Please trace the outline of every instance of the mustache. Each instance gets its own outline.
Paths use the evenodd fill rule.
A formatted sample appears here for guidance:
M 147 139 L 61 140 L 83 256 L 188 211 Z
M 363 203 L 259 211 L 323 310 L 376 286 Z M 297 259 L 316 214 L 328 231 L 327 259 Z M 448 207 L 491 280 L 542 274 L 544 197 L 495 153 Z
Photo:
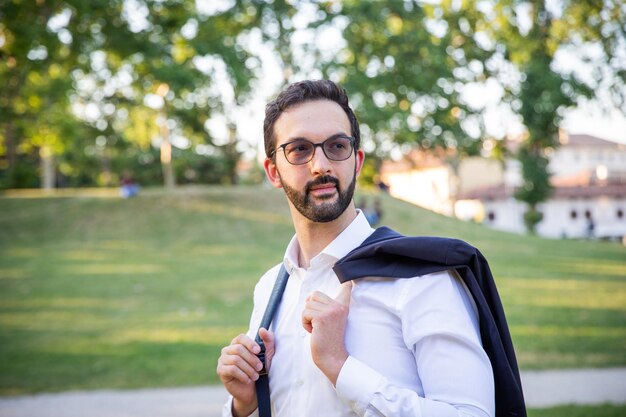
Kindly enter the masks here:
M 328 175 L 324 175 L 308 182 L 306 186 L 305 190 L 307 194 L 310 192 L 313 187 L 331 183 L 335 185 L 338 190 L 339 188 L 339 180 L 336 178 L 332 176 Z

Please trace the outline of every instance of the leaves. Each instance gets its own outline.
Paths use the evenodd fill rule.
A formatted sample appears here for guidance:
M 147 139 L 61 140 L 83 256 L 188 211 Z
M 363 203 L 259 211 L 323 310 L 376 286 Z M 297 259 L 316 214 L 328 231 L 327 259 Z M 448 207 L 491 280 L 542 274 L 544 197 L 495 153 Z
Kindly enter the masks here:
M 616 67 L 609 69 L 618 53 L 618 45 L 624 45 L 624 15 L 626 11 L 613 2 L 586 2 L 566 1 L 555 4 L 537 0 L 531 1 L 510 0 L 497 2 L 494 7 L 498 24 L 491 32 L 491 36 L 495 39 L 504 51 L 504 55 L 514 64 L 521 75 L 520 88 L 507 90 L 506 100 L 514 104 L 529 134 L 520 148 L 518 158 L 522 164 L 523 187 L 515 193 L 518 199 L 528 204 L 528 210 L 524 221 L 531 232 L 541 219 L 536 206 L 549 198 L 551 191 L 547 160 L 543 150 L 558 147 L 557 134 L 564 109 L 574 106 L 579 97 L 591 97 L 598 93 L 593 89 L 602 84 L 601 78 L 609 72 L 616 85 L 612 87 L 614 103 L 619 106 L 626 94 L 624 74 Z M 582 81 L 573 73 L 565 73 L 556 69 L 556 55 L 559 50 L 573 47 L 583 49 L 591 43 L 602 46 L 603 59 L 594 62 L 595 84 Z
M 252 5 L 240 2 L 223 12 L 208 17 L 199 15 L 192 0 L 149 3 L 143 0 L 59 0 L 39 1 L 35 4 L 15 0 L 0 4 L 0 83 L 5 86 L 0 93 L 0 167 L 3 187 L 23 186 L 15 175 L 17 160 L 44 148 L 63 163 L 64 158 L 86 152 L 99 140 L 109 150 L 98 153 L 105 171 L 110 169 L 108 159 L 114 158 L 129 145 L 145 149 L 158 137 L 159 123 L 171 126 L 170 133 L 197 144 L 211 144 L 211 138 L 203 125 L 212 111 L 225 112 L 246 98 L 254 73 L 242 64 L 251 54 L 239 45 L 238 37 L 255 25 L 257 10 Z M 216 73 L 203 71 L 194 58 L 209 56 L 225 68 L 227 77 L 218 80 L 230 84 L 234 101 L 216 91 Z M 169 93 L 162 97 L 160 108 L 152 108 L 144 102 L 161 85 L 168 85 Z M 63 125 L 74 123 L 73 132 L 92 131 L 91 144 L 73 135 L 65 136 Z M 68 172 L 91 171 L 88 165 L 64 170 Z M 75 164 L 84 158 L 73 158 L 70 163 Z
M 375 162 L 395 151 L 418 147 L 435 150 L 457 162 L 462 157 L 480 152 L 482 142 L 491 139 L 484 128 L 483 107 L 473 104 L 467 87 L 479 92 L 494 80 L 502 86 L 504 102 L 519 114 L 528 131 L 527 152 L 519 158 L 527 163 L 523 179 L 534 191 L 518 193 L 530 205 L 537 204 L 550 193 L 536 191 L 549 182 L 541 150 L 559 145 L 554 140 L 563 111 L 582 97 L 593 97 L 604 87 L 615 105 L 625 104 L 626 61 L 624 57 L 626 8 L 614 0 L 599 2 L 520 0 L 371 1 L 233 0 L 205 11 L 197 10 L 195 0 L 153 2 L 145 0 L 44 0 L 33 2 L 14 0 L 0 3 L 0 169 L 0 187 L 23 186 L 15 171 L 21 159 L 35 171 L 40 147 L 52 150 L 63 172 L 70 172 L 81 184 L 98 167 L 113 179 L 129 155 L 146 160 L 165 131 L 179 142 L 174 157 L 199 147 L 224 161 L 225 177 L 236 182 L 235 168 L 241 155 L 240 134 L 236 131 L 238 110 L 259 96 L 258 86 L 278 70 L 278 87 L 301 78 L 331 78 L 346 87 L 363 127 L 363 145 Z M 587 77 L 557 69 L 556 56 L 568 48 L 574 48 L 591 67 Z M 219 116 L 229 137 L 214 139 L 205 124 Z M 158 95 L 159 86 L 167 86 L 167 93 Z M 183 159 L 195 162 L 197 153 Z

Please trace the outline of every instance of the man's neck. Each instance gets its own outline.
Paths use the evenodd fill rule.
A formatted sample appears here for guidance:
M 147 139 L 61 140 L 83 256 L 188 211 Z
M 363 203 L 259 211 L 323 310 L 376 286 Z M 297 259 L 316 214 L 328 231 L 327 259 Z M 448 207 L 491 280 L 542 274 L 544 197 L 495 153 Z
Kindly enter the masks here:
M 306 269 L 310 266 L 311 259 L 315 257 L 343 231 L 357 216 L 357 212 L 352 203 L 340 217 L 330 222 L 322 223 L 310 221 L 298 213 L 294 217 L 294 225 L 296 232 L 296 236 L 300 249 L 298 257 L 299 266 Z

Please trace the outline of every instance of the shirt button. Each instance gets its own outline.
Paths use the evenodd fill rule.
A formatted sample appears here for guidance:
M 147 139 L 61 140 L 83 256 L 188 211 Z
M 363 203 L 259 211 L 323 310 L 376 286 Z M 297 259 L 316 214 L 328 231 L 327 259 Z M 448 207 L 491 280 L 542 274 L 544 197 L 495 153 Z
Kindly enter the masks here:
M 300 333 L 300 337 L 303 338 L 305 338 L 307 333 L 305 330 L 302 330 Z
M 296 382 L 296 386 L 298 387 L 302 387 L 304 385 L 304 381 L 303 380 L 299 380 Z

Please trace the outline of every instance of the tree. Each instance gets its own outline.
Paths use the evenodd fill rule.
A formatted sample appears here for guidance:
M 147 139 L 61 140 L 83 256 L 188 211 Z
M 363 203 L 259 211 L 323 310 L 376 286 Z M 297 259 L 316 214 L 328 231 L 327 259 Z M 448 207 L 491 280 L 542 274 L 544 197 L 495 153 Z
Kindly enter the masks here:
M 524 1 L 510 0 L 492 3 L 494 19 L 487 21 L 491 38 L 496 42 L 494 60 L 501 58 L 512 64 L 519 77 L 519 82 L 504 82 L 506 89 L 506 99 L 521 117 L 528 133 L 517 154 L 522 166 L 523 185 L 516 193 L 516 197 L 528 205 L 524 218 L 528 230 L 533 232 L 543 217 L 536 206 L 550 197 L 551 190 L 546 152 L 559 146 L 558 130 L 565 109 L 574 105 L 579 98 L 597 96 L 605 86 L 613 102 L 622 110 L 626 109 L 626 62 L 623 58 L 623 52 L 626 45 L 626 9 L 618 2 L 609 1 L 597 2 L 564 1 L 550 4 L 541 0 Z M 557 54 L 575 47 L 583 57 L 592 51 L 597 59 L 587 60 L 591 76 L 586 79 L 574 72 L 566 72 L 558 67 Z M 500 71 L 501 66 L 492 73 L 500 79 L 509 78 Z
M 146 150 L 160 137 L 165 183 L 175 184 L 174 174 L 168 145 L 190 149 L 199 144 L 214 148 L 228 160 L 228 180 L 235 182 L 234 168 L 240 155 L 236 150 L 236 132 L 232 133 L 233 142 L 225 146 L 214 143 L 204 124 L 213 114 L 226 113 L 244 100 L 256 75 L 253 55 L 248 49 L 244 35 L 259 25 L 260 17 L 257 13 L 262 7 L 250 1 L 237 1 L 225 9 L 206 14 L 198 13 L 194 0 L 151 2 L 140 0 L 38 0 L 35 4 L 14 0 L 0 4 L 0 82 L 7 87 L 0 94 L 0 171 L 4 176 L 3 187 L 21 186 L 16 179 L 17 167 L 26 154 L 39 154 L 47 173 L 58 171 L 51 162 L 53 157 L 57 166 L 68 167 L 66 175 L 74 175 L 77 170 L 62 159 L 72 154 L 71 163 L 82 161 L 77 155 L 90 149 L 104 171 L 103 184 L 111 184 L 113 160 L 128 152 L 128 145 Z M 51 185 L 54 181 L 47 179 L 40 183 Z M 86 144 L 84 134 L 90 135 Z
M 481 119 L 482 109 L 472 105 L 464 96 L 465 87 L 469 84 L 483 82 L 486 78 L 484 63 L 491 53 L 480 47 L 474 38 L 478 25 L 484 18 L 473 1 L 432 3 L 417 1 L 362 2 L 345 1 L 323 5 L 322 21 L 311 24 L 321 34 L 333 28 L 343 37 L 335 54 L 329 57 L 327 51 L 318 51 L 317 55 L 325 76 L 341 83 L 351 94 L 351 99 L 362 122 L 363 146 L 368 154 L 369 171 L 378 172 L 383 159 L 394 153 L 405 153 L 416 147 L 441 155 L 452 167 L 453 183 L 458 177 L 458 168 L 462 158 L 478 153 L 484 134 Z M 449 203 L 454 209 L 454 200 Z
M 67 116 L 63 110 L 67 104 L 67 92 L 71 85 L 69 70 L 75 63 L 76 52 L 68 43 L 68 39 L 55 31 L 55 21 L 62 8 L 62 1 L 39 2 L 26 4 L 18 0 L 0 4 L 0 83 L 4 86 L 0 90 L 0 168 L 3 172 L 2 187 L 19 186 L 26 179 L 20 173 L 25 161 L 40 159 L 41 163 L 41 183 L 50 189 L 54 184 L 53 158 L 65 149 L 64 136 L 77 128 L 74 118 Z M 25 185 L 33 186 L 32 180 L 26 180 Z
M 149 147 L 157 139 L 161 150 L 160 155 L 164 183 L 168 188 L 176 184 L 174 165 L 172 159 L 178 152 L 174 148 L 183 148 L 193 152 L 196 145 L 205 145 L 221 149 L 222 158 L 229 159 L 240 157 L 228 148 L 216 145 L 205 125 L 213 114 L 226 112 L 229 105 L 243 99 L 249 90 L 254 74 L 244 63 L 252 56 L 242 45 L 240 38 L 254 21 L 253 13 L 237 4 L 225 10 L 207 16 L 197 12 L 194 2 L 188 0 L 166 4 L 134 1 L 136 18 L 131 26 L 133 48 L 128 49 L 128 43 L 107 43 L 99 50 L 104 57 L 100 70 L 101 75 L 97 75 L 99 88 L 105 90 L 110 76 L 128 79 L 128 83 L 94 100 L 93 91 L 86 90 L 82 95 L 83 102 L 101 107 L 110 106 L 115 109 L 111 122 L 114 127 L 114 134 L 143 148 Z M 235 182 L 234 168 L 227 177 Z M 236 162 L 225 166 L 235 166 Z M 100 123 L 102 118 L 94 122 Z
M 464 93 L 468 84 L 481 85 L 494 78 L 503 85 L 505 101 L 520 115 L 528 134 L 517 155 L 522 164 L 523 185 L 516 193 L 517 198 L 528 204 L 528 212 L 524 219 L 531 232 L 542 218 L 537 206 L 548 198 L 551 191 L 546 153 L 559 145 L 557 138 L 558 127 L 565 110 L 584 97 L 594 97 L 604 88 L 616 106 L 626 110 L 626 60 L 623 52 L 626 48 L 626 10 L 621 3 L 609 0 L 601 2 L 546 2 L 542 0 L 506 0 L 502 1 L 443 1 L 435 4 L 417 1 L 363 2 L 346 1 L 322 4 L 327 17 L 315 25 L 323 29 L 329 25 L 341 28 L 344 45 L 325 66 L 324 73 L 341 82 L 351 91 L 359 114 L 364 118 L 364 135 L 372 141 L 363 143 L 376 156 L 383 157 L 392 148 L 406 149 L 406 145 L 418 145 L 426 149 L 443 148 L 442 154 L 449 155 L 451 167 L 458 166 L 461 158 L 479 151 L 481 142 L 488 138 L 483 127 L 481 109 L 474 107 Z M 557 55 L 574 47 L 592 69 L 588 77 L 558 67 Z

